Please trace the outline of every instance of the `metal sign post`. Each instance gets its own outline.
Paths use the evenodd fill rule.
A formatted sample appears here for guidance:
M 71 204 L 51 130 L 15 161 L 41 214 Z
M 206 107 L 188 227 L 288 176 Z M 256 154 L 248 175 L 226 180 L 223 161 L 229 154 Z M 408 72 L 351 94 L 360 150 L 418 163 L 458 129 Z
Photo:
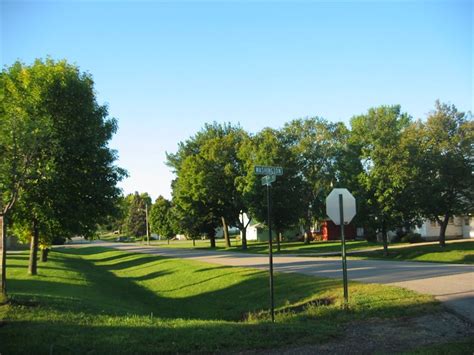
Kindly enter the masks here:
M 356 214 L 356 208 L 355 199 L 347 189 L 337 188 L 332 190 L 326 199 L 326 213 L 335 224 L 340 226 L 342 254 L 343 287 L 344 289 L 344 308 L 347 308 L 348 304 L 348 288 L 347 265 L 346 251 L 345 240 L 344 225 L 349 223 Z
M 267 194 L 267 223 L 269 231 L 269 273 L 270 293 L 271 315 L 271 319 L 273 323 L 275 321 L 274 302 L 274 293 L 273 270 L 273 259 L 272 240 L 271 217 L 271 199 L 270 188 L 272 182 L 276 181 L 276 175 L 283 175 L 283 168 L 279 167 L 263 166 L 256 166 L 254 172 L 258 175 L 264 175 L 261 180 L 263 186 L 266 186 Z
M 346 250 L 345 245 L 344 222 L 344 218 L 343 199 L 343 195 L 339 193 L 339 199 L 340 221 L 341 240 L 342 246 L 342 261 L 343 277 L 344 299 L 344 308 L 347 308 L 348 302 L 348 286 L 347 271 L 347 267 Z
M 274 323 L 274 293 L 273 272 L 273 261 L 272 240 L 271 218 L 270 220 L 271 213 L 271 202 L 270 189 L 271 183 L 266 183 L 267 197 L 267 217 L 269 232 L 269 276 L 270 288 L 271 318 Z

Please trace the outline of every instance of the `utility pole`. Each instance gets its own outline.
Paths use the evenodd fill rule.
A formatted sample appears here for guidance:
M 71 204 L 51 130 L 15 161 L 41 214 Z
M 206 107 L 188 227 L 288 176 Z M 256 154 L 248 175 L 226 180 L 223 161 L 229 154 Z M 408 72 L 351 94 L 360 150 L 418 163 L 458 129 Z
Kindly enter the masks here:
M 145 204 L 145 209 L 146 225 L 146 231 L 147 241 L 147 245 L 150 245 L 150 239 L 149 230 L 148 213 L 148 204 Z

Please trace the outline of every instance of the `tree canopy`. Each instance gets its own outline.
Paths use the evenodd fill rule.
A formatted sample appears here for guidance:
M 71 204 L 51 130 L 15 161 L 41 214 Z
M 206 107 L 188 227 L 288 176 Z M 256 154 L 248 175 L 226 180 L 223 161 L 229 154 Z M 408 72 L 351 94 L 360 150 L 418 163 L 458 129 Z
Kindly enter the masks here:
M 16 210 L 12 215 L 15 228 L 21 236 L 30 234 L 32 241 L 32 264 L 36 259 L 35 252 L 40 241 L 47 246 L 59 233 L 63 238 L 75 235 L 91 237 L 102 220 L 114 210 L 119 191 L 115 184 L 124 177 L 126 171 L 114 165 L 117 154 L 106 145 L 117 129 L 116 119 L 108 118 L 107 106 L 97 104 L 91 75 L 80 71 L 77 67 L 66 62 L 67 61 L 37 60 L 30 66 L 18 62 L 2 71 L 2 86 L 4 90 L 4 98 L 1 111 L 0 148 L 0 183 L 2 196 L 3 215 L 8 214 L 16 201 Z M 30 265 L 31 272 L 35 273 L 36 265 Z

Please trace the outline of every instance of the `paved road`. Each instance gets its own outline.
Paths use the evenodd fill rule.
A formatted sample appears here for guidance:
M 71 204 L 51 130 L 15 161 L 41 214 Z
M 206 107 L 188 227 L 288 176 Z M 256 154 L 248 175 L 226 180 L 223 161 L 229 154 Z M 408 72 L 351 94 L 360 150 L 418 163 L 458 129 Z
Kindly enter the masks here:
M 468 265 L 414 262 L 367 260 L 348 260 L 348 279 L 366 283 L 375 283 L 399 286 L 422 293 L 433 295 L 447 306 L 462 316 L 474 323 L 474 266 Z M 254 254 L 197 250 L 189 249 L 152 247 L 135 244 L 114 243 L 95 241 L 100 245 L 126 251 L 144 253 L 169 257 L 197 260 L 217 264 L 264 269 L 268 269 L 268 257 Z M 284 255 L 286 256 L 274 256 L 274 269 L 279 272 L 300 273 L 308 275 L 342 279 L 341 263 L 340 258 L 323 258 L 307 257 Z M 91 244 L 77 244 L 72 246 L 83 246 Z

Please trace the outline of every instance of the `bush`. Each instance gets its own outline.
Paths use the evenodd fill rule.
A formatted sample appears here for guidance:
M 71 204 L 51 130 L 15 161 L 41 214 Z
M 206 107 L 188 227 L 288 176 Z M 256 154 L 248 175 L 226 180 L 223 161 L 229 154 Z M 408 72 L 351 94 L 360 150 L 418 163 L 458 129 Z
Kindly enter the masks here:
M 412 233 L 410 232 L 401 238 L 401 241 L 405 243 L 416 243 L 423 242 L 424 240 L 419 233 Z

